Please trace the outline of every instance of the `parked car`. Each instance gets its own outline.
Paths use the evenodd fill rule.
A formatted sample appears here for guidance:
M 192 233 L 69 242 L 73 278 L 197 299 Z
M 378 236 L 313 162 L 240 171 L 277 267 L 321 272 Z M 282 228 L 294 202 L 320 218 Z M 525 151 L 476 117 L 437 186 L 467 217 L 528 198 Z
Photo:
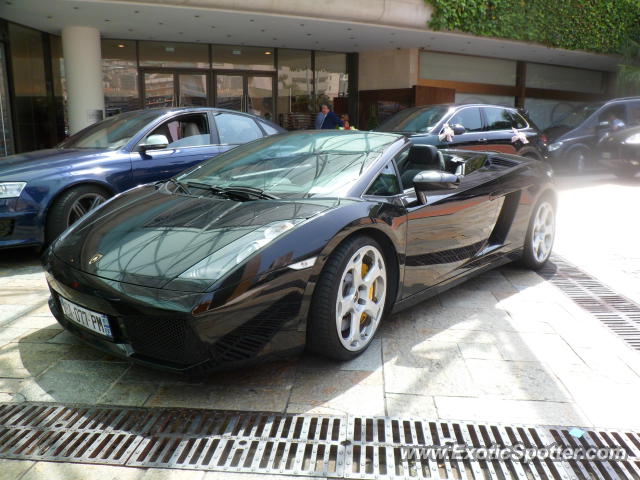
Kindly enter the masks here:
M 610 101 L 585 105 L 566 117 L 560 122 L 545 130 L 550 142 L 549 148 L 550 160 L 556 166 L 577 171 L 582 171 L 592 165 L 596 165 L 602 157 L 602 152 L 600 143 L 605 135 L 627 127 L 640 126 L 640 97 L 630 97 L 614 99 Z
M 0 248 L 17 246 L 42 245 L 52 240 L 86 213 L 113 195 L 138 185 L 166 179 L 204 160 L 246 142 L 285 131 L 278 126 L 262 119 L 238 112 L 209 108 L 168 108 L 133 111 L 114 116 L 91 126 L 70 137 L 54 148 L 0 158 Z
M 374 132 L 342 131 L 298 131 L 254 141 L 204 163 L 164 183 L 140 186 L 113 198 L 75 224 L 51 245 L 43 258 L 47 280 L 53 294 L 48 305 L 63 327 L 96 347 L 121 357 L 171 370 L 198 372 L 303 348 L 305 343 L 313 351 L 335 359 L 351 359 L 364 351 L 371 342 L 385 313 L 398 311 L 456 285 L 464 279 L 516 259 L 537 270 L 548 260 L 554 239 L 556 197 L 548 164 L 512 155 L 457 150 L 439 151 L 431 145 L 414 145 L 404 136 Z
M 374 130 L 406 134 L 414 144 L 429 144 L 441 148 L 459 148 L 467 150 L 479 150 L 515 154 L 543 161 L 547 153 L 546 138 L 524 112 L 517 109 L 497 105 L 475 104 L 456 105 L 443 104 L 409 108 L 399 112 Z M 447 126 L 450 130 L 444 130 Z
M 630 178 L 635 176 L 640 170 L 640 126 L 636 126 L 608 134 L 602 139 L 598 147 L 601 158 L 600 163 L 606 166 L 617 176 L 621 178 Z

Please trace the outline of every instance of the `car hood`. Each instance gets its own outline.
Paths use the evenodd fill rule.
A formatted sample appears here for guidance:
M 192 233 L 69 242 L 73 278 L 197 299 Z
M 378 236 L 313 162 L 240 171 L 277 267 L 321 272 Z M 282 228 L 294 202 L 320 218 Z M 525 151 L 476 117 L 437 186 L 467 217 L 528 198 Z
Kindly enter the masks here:
M 3 158 L 0 162 L 0 178 L 4 180 L 6 179 L 19 180 L 29 180 L 30 176 L 41 173 L 44 168 L 49 169 L 58 167 L 71 161 L 75 162 L 79 160 L 92 158 L 106 154 L 109 151 L 100 149 L 44 149 L 10 156 Z
M 339 200 L 265 200 L 240 202 L 214 197 L 195 197 L 163 193 L 152 185 L 132 190 L 110 201 L 66 232 L 53 246 L 53 253 L 65 263 L 87 273 L 112 280 L 157 288 L 163 287 L 202 260 L 227 246 L 238 252 L 248 246 L 249 234 L 266 225 L 289 220 L 310 218 L 338 205 Z

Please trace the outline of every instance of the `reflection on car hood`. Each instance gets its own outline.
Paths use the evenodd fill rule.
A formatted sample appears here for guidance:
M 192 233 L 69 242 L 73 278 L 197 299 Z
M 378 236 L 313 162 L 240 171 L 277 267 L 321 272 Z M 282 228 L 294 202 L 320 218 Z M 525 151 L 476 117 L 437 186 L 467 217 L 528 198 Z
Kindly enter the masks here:
M 70 162 L 92 157 L 99 156 L 109 153 L 111 151 L 98 149 L 44 149 L 10 156 L 3 158 L 0 162 L 0 178 L 4 179 L 21 180 L 28 181 L 33 174 L 37 175 L 41 173 L 44 168 L 50 169 Z
M 150 186 L 133 190 L 113 200 L 66 233 L 54 246 L 54 254 L 69 265 L 91 274 L 117 281 L 160 288 L 200 261 L 218 250 L 266 224 L 296 218 L 309 218 L 337 205 L 338 200 L 271 200 L 239 202 L 215 197 L 192 197 L 162 193 Z

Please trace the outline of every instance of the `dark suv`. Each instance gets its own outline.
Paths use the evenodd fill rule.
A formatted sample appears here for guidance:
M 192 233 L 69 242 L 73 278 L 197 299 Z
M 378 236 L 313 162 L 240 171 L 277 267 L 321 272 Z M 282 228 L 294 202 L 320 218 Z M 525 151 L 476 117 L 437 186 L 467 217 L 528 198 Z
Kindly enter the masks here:
M 603 156 L 603 142 L 608 136 L 630 127 L 640 126 L 640 97 L 631 97 L 615 99 L 605 102 L 591 104 L 581 107 L 544 131 L 551 142 L 549 146 L 550 159 L 557 167 L 566 167 L 580 172 L 586 167 L 599 161 Z
M 541 160 L 545 159 L 547 153 L 546 138 L 525 113 L 513 108 L 495 105 L 477 104 L 456 105 L 452 104 L 443 104 L 409 108 L 401 111 L 386 121 L 375 130 L 379 131 L 401 133 L 409 136 L 414 144 L 429 144 L 441 148 L 454 148 L 470 150 L 483 150 L 520 155 Z

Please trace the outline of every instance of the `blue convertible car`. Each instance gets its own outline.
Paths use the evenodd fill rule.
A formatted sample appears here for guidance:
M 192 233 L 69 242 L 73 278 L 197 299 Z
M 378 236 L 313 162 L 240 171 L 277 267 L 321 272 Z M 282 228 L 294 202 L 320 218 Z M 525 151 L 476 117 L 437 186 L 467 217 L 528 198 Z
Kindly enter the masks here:
M 243 143 L 284 131 L 280 126 L 247 114 L 214 108 L 169 108 L 134 111 L 114 116 L 91 126 L 70 137 L 55 148 L 0 158 L 0 248 L 17 246 L 42 245 L 49 242 L 87 212 L 111 196 L 141 184 L 168 179 L 193 165 Z

